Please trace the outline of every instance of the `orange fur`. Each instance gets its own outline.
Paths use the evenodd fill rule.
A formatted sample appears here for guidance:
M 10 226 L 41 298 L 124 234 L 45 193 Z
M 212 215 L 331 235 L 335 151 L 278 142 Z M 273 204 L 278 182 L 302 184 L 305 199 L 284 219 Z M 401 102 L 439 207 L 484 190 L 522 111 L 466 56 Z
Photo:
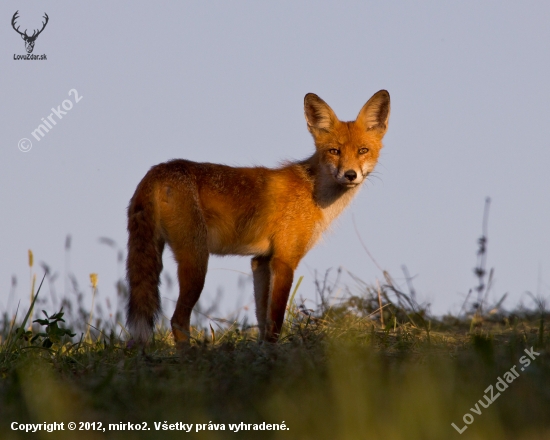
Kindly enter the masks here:
M 216 164 L 174 160 L 153 167 L 139 184 L 128 208 L 128 248 L 127 273 L 130 290 L 128 309 L 128 324 L 133 337 L 140 343 L 146 343 L 151 334 L 160 305 L 158 286 L 165 242 L 171 247 L 178 265 L 179 297 L 171 323 L 175 341 L 180 344 L 188 341 L 191 312 L 203 288 L 209 254 L 226 255 L 251 255 L 257 315 L 261 339 L 273 342 L 277 340 L 283 324 L 285 310 L 296 266 L 330 224 L 349 203 L 361 184 L 376 165 L 389 117 L 390 102 L 388 92 L 381 90 L 368 101 L 353 122 L 340 122 L 330 107 L 313 93 L 305 96 L 304 104 L 307 126 L 315 141 L 316 151 L 310 158 L 273 169 L 261 167 L 239 168 Z

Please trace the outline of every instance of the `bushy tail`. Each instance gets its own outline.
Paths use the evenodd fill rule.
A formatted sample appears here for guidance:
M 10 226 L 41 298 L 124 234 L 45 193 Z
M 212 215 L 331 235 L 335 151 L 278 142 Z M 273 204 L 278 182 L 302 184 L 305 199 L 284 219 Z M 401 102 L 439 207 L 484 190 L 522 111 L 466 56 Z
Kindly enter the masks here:
M 164 246 L 164 241 L 158 229 L 152 197 L 152 191 L 147 191 L 142 182 L 138 187 L 128 209 L 128 229 L 129 237 L 128 241 L 127 278 L 129 285 L 129 298 L 127 310 L 127 325 L 134 341 L 140 344 L 145 344 L 152 335 L 155 321 L 160 309 L 160 297 L 158 288 L 162 266 L 162 254 Z

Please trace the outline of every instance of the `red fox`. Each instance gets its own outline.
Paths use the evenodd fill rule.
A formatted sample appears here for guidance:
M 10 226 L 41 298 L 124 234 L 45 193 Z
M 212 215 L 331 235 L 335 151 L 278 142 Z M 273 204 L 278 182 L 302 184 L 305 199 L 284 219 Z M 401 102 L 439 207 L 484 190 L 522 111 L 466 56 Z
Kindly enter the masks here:
M 251 255 L 257 321 L 261 340 L 276 342 L 281 331 L 294 272 L 303 256 L 312 248 L 323 232 L 350 202 L 362 183 L 375 167 L 387 128 L 390 111 L 390 99 L 388 91 L 382 90 L 372 96 L 352 123 L 340 121 L 330 107 L 317 95 L 310 93 L 305 96 L 304 105 L 307 128 L 313 137 L 316 149 L 313 155 L 305 160 L 287 163 L 278 168 L 251 167 L 243 168 L 184 160 L 173 160 L 152 167 L 139 184 L 130 202 L 128 210 L 128 243 L 127 276 L 130 292 L 128 307 L 128 326 L 135 342 L 144 345 L 152 335 L 154 323 L 160 309 L 159 278 L 162 267 L 162 255 L 165 244 L 170 245 L 178 266 L 179 296 L 171 322 L 173 335 L 177 346 L 182 348 L 189 340 L 191 314 L 204 286 L 209 254 L 224 255 Z

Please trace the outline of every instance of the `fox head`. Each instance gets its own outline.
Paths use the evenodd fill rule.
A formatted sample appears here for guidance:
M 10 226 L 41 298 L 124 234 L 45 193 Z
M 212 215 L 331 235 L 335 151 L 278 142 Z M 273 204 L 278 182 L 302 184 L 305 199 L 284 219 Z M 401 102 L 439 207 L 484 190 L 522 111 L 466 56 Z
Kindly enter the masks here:
M 340 121 L 327 103 L 313 93 L 308 93 L 304 99 L 304 107 L 307 126 L 314 139 L 320 166 L 323 172 L 330 174 L 336 183 L 346 188 L 358 187 L 373 170 L 377 162 L 382 144 L 382 139 L 387 130 L 390 108 L 390 96 L 386 90 L 380 90 L 372 96 L 359 113 L 355 121 L 349 122 Z

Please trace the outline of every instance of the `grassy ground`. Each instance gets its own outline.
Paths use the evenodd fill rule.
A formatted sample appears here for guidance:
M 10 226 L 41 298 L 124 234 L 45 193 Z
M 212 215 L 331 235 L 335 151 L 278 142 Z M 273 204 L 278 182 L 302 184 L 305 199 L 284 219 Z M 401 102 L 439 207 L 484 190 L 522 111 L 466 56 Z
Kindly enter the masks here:
M 194 329 L 194 342 L 184 353 L 176 353 L 169 331 L 160 330 L 144 355 L 140 350 L 130 350 L 110 329 L 69 337 L 63 330 L 79 323 L 59 321 L 62 316 L 54 315 L 38 323 L 43 334 L 23 332 L 5 318 L 0 351 L 0 438 L 158 438 L 345 439 L 550 439 L 550 335 L 545 326 L 547 316 L 543 309 L 537 312 L 483 313 L 479 307 L 475 314 L 439 319 L 429 318 L 427 312 L 392 287 L 391 282 L 379 289 L 366 287 L 360 295 L 350 295 L 335 303 L 322 296 L 316 311 L 293 306 L 288 312 L 284 335 L 278 345 L 258 344 L 255 329 L 232 325 L 215 332 L 207 323 Z M 64 432 L 31 434 L 11 429 L 12 421 L 22 424 L 64 423 Z M 192 424 L 189 432 L 163 429 L 162 424 Z M 68 431 L 68 422 L 77 422 L 77 431 Z M 266 430 L 266 424 L 274 424 L 285 430 Z M 113 430 L 118 427 L 133 425 L 134 430 Z M 150 430 L 135 430 L 145 423 Z M 517 375 L 509 373 L 513 366 Z

